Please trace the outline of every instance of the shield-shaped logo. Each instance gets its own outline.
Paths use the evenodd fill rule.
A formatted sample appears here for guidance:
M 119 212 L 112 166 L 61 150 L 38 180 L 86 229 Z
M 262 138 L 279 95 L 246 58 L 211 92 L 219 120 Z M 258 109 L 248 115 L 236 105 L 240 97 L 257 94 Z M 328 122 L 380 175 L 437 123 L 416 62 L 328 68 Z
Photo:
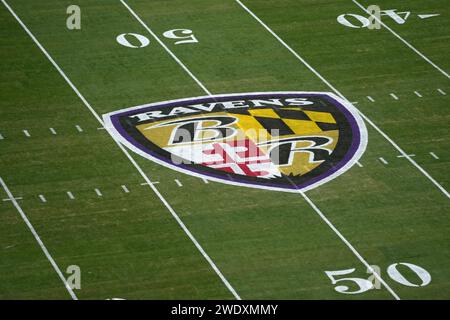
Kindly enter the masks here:
M 367 146 L 367 133 L 366 128 L 356 109 L 350 104 L 331 93 L 323 92 L 265 92 L 206 96 L 161 102 L 124 109 L 103 115 L 105 125 L 114 138 L 138 154 L 157 163 L 191 175 L 228 184 L 280 191 L 296 192 L 309 190 L 334 178 L 349 169 L 361 156 Z

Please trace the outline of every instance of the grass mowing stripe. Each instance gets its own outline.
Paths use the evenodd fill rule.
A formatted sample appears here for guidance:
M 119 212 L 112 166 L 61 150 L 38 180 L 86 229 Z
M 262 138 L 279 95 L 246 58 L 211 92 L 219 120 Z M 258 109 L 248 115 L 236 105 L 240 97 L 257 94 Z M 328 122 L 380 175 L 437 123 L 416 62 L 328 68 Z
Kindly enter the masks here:
M 288 45 L 270 28 L 258 17 L 247 7 L 239 0 L 234 0 L 246 11 L 258 22 L 271 34 L 289 51 L 310 70 L 318 77 L 331 89 L 339 96 L 350 103 L 350 101 L 316 70 L 310 65 L 295 51 Z M 412 158 L 408 156 L 406 152 L 373 122 L 359 110 L 358 111 L 362 118 L 367 122 L 380 134 L 411 163 L 415 167 L 426 177 L 448 198 L 450 198 L 450 195 L 445 188 L 438 183 L 428 172 L 415 162 Z
M 355 4 L 360 8 L 371 16 L 375 20 L 379 23 L 407 46 L 417 54 L 423 59 L 431 65 L 446 77 L 449 79 L 450 77 L 445 71 L 434 63 L 428 58 L 413 46 L 394 31 L 388 26 L 381 21 L 382 20 L 378 18 L 374 15 L 373 15 L 365 8 L 358 2 L 356 0 L 352 0 L 354 4 Z
M 359 253 L 353 246 L 339 231 L 326 217 L 321 211 L 313 202 L 304 192 L 299 191 L 300 195 L 305 199 L 321 218 L 335 233 L 347 246 L 360 261 L 364 265 L 366 266 L 367 270 L 371 272 L 374 276 L 391 294 L 396 300 L 400 300 L 400 298 L 393 290 L 381 277 L 367 262 Z
M 51 264 L 66 288 L 70 295 L 73 300 L 78 300 L 77 296 L 67 282 L 67 281 L 56 263 L 48 251 L 38 234 L 18 203 L 13 195 L 2 178 L 0 176 L 0 183 L 5 191 L 8 197 L 11 201 L 19 213 L 25 223 L 33 235 L 40 247 Z
M 139 21 L 141 25 L 145 28 L 166 51 L 183 69 L 207 94 L 211 96 L 212 95 L 210 91 L 203 85 L 201 81 L 199 81 L 196 77 L 178 58 L 154 33 L 137 15 L 123 0 L 120 0 L 121 2 L 134 17 L 135 19 Z
M 182 229 L 205 259 L 209 264 L 236 299 L 240 300 L 240 297 L 212 260 L 185 225 L 171 206 L 154 185 L 153 185 L 148 177 L 137 163 L 131 156 L 124 146 L 122 145 L 111 135 L 113 140 L 145 180 L 149 186 L 167 208 Z M 68 84 L 81 100 L 83 103 L 90 111 L 103 128 L 104 124 L 101 118 L 84 97 L 46 50 L 8 4 L 5 0 L 1 0 L 4 5 L 34 42 Z M 16 203 L 14 199 L 15 205 Z
M 299 191 L 299 193 L 313 209 L 320 217 L 333 231 L 344 243 L 352 252 L 367 268 L 386 288 L 396 300 L 400 300 L 399 296 L 392 290 L 389 286 L 373 269 L 364 259 L 358 252 L 338 230 L 325 216 L 305 193 Z M 198 83 L 201 88 L 209 95 L 211 94 L 204 84 L 200 82 L 184 64 L 156 35 L 142 20 L 134 11 L 131 7 L 122 0 L 120 0 L 121 2 L 127 9 L 136 19 L 152 36 L 159 43 L 160 43 L 169 54 L 193 79 L 194 81 Z

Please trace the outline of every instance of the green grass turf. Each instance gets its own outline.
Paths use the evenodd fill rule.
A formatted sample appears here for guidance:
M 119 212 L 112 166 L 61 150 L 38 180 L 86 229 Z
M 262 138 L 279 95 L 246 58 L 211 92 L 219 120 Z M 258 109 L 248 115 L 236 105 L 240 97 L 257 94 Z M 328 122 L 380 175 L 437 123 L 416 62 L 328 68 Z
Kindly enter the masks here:
M 230 299 L 234 298 L 148 186 L 140 186 L 144 181 L 96 120 L 6 9 L 2 6 L 0 13 L 0 94 L 0 133 L 6 138 L 0 141 L 0 174 L 15 195 L 22 197 L 20 204 L 63 272 L 70 265 L 80 265 L 82 272 L 82 289 L 75 292 L 80 299 L 103 299 L 113 297 L 132 299 Z M 159 180 L 158 188 L 243 299 L 393 299 L 387 290 L 371 290 L 359 296 L 337 293 L 323 271 L 357 268 L 350 277 L 368 278 L 365 267 L 299 195 L 237 187 L 214 183 L 204 184 L 201 180 L 167 169 L 133 154 L 134 158 L 154 182 Z M 335 21 L 341 13 L 364 13 L 350 1 L 258 1 L 244 2 L 253 11 L 351 101 L 358 101 L 357 107 L 375 122 L 438 181 L 448 190 L 449 169 L 448 97 L 437 92 L 438 87 L 450 93 L 449 80 L 420 58 L 386 30 L 373 31 L 345 28 Z M 382 276 L 402 299 L 450 299 L 449 207 L 447 198 L 373 129 L 369 127 L 369 146 L 361 161 L 363 168 L 356 166 L 338 178 L 307 194 L 368 262 L 381 267 Z M 12 7 L 99 114 L 139 104 L 205 94 L 118 1 L 78 1 L 82 11 L 82 30 L 69 32 L 65 26 L 67 1 L 48 0 L 31 3 L 25 0 L 9 0 Z M 264 91 L 330 91 L 325 84 L 295 58 L 234 1 L 145 1 L 129 0 L 129 4 L 159 36 L 168 29 L 191 28 L 200 43 L 189 45 L 175 45 L 167 39 L 162 40 L 213 93 Z M 66 299 L 70 297 L 11 202 L 0 202 L 0 233 L 0 299 Z M 449 9 L 444 1 L 381 1 L 381 7 L 410 10 L 414 13 L 441 13 L 440 17 L 423 21 L 412 15 L 404 26 L 386 21 L 394 29 L 445 70 L 449 69 Z M 386 268 L 394 262 L 410 262 L 425 268 L 432 275 L 432 282 L 426 287 L 407 287 L 392 281 L 386 274 Z M 144 49 L 129 49 L 116 44 L 116 35 L 132 31 L 148 36 L 152 43 Z M 98 198 L 93 188 L 101 189 L 104 197 Z M 76 200 L 69 200 L 65 191 L 72 191 Z M 412 283 L 419 280 L 403 269 Z M 120 185 L 127 185 L 131 193 L 124 194 Z M 431 150 L 440 156 L 439 161 L 430 157 Z M 39 201 L 38 194 L 46 195 L 47 203 Z M 389 96 L 392 91 L 399 96 L 398 102 Z M 387 166 L 379 162 L 379 156 L 389 161 Z M 58 134 L 52 136 L 48 127 L 54 127 Z M 29 130 L 31 138 L 24 137 L 23 129 Z M 415 89 L 423 94 L 423 99 L 414 95 Z M 173 179 L 179 179 L 184 187 L 178 187 Z M 368 95 L 375 99 L 374 104 L 366 99 Z M 77 133 L 77 123 L 85 130 Z

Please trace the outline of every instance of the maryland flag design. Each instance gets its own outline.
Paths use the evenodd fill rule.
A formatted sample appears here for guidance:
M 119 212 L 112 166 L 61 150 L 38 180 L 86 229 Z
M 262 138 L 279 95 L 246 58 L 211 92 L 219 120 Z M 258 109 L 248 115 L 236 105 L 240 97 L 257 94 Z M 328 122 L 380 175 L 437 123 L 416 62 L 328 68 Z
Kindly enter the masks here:
M 132 150 L 147 158 L 170 168 L 203 178 L 235 185 L 255 187 L 264 189 L 295 192 L 308 190 L 325 182 L 348 170 L 363 153 L 367 143 L 367 133 L 363 122 L 353 106 L 330 93 L 274 92 L 209 96 L 165 102 L 130 108 L 104 115 L 106 127 L 114 137 Z

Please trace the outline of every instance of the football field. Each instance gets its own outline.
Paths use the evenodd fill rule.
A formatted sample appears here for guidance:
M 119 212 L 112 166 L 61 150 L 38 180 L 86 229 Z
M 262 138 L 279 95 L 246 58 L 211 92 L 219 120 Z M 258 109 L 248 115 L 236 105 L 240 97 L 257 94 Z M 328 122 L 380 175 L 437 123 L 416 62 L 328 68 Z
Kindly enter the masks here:
M 365 0 L 102 0 L 0 0 L 0 299 L 446 299 L 450 299 L 450 75 L 450 6 L 447 0 L 378 0 L 376 4 Z M 137 106 L 195 97 L 244 96 L 253 93 L 278 93 L 283 92 L 324 92 L 348 106 L 364 124 L 359 125 L 367 146 L 341 173 L 311 188 L 277 191 L 184 172 L 144 157 L 121 140 L 105 119 L 113 112 Z M 372 4 L 381 8 L 377 15 L 367 8 Z

